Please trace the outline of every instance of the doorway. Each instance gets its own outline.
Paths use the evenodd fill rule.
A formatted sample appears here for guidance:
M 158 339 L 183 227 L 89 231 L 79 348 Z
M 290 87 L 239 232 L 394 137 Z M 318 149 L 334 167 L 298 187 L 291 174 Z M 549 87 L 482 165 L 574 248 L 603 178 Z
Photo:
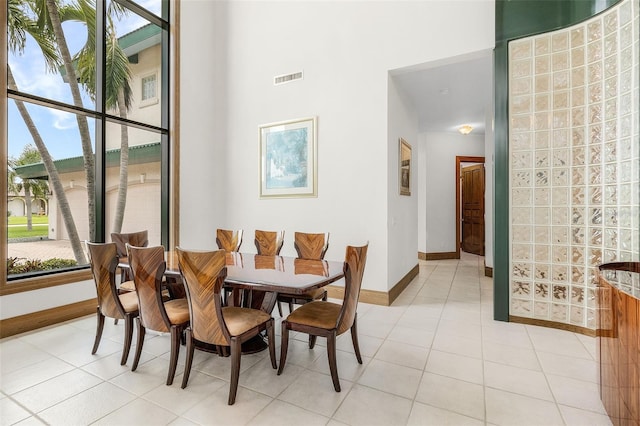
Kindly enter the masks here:
M 485 178 L 484 167 L 485 157 L 478 157 L 456 156 L 456 257 L 460 259 L 460 250 L 482 256 L 485 256 Z M 468 165 L 464 167 L 465 163 L 474 163 Z

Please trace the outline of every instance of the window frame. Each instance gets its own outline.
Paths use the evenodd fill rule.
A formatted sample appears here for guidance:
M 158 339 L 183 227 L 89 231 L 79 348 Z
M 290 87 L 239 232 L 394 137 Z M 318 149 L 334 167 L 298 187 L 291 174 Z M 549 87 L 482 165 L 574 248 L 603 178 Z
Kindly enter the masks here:
M 107 114 L 103 93 L 105 89 L 104 84 L 97 88 L 96 105 L 94 111 L 7 89 L 7 67 L 0 67 L 0 90 L 3 94 L 0 118 L 0 132 L 8 137 L 8 102 L 15 98 L 26 102 L 55 108 L 78 114 L 88 115 L 96 120 L 95 132 L 96 182 L 96 232 L 97 238 L 105 242 L 105 154 L 105 124 L 109 122 L 152 130 L 160 135 L 162 149 L 161 172 L 162 197 L 161 202 L 161 243 L 170 249 L 178 243 L 178 198 L 179 178 L 177 173 L 178 143 L 177 121 L 178 101 L 179 49 L 179 35 L 178 31 L 180 0 L 162 0 L 162 18 L 158 17 L 130 0 L 110 0 L 119 3 L 141 17 L 162 28 L 161 55 L 161 78 L 159 87 L 156 72 L 156 94 L 155 103 L 162 101 L 161 125 L 157 127 Z M 0 296 L 78 282 L 92 279 L 89 266 L 69 271 L 54 272 L 44 275 L 7 281 L 7 268 L 8 240 L 7 227 L 3 225 L 0 229 L 0 237 L 3 241 L 0 245 Z M 2 63 L 8 63 L 7 6 L 0 8 L 0 42 Z M 7 167 L 8 153 L 6 147 L 0 153 L 0 160 L 3 164 L 4 170 L 0 175 L 1 196 L 7 201 Z M 106 0 L 96 0 L 97 34 L 104 33 L 104 16 L 106 9 Z M 97 58 L 97 74 L 105 75 L 104 61 Z M 7 224 L 7 209 L 3 207 L 0 211 L 0 222 Z M 102 45 L 97 46 L 98 55 L 104 57 L 104 38 Z
M 158 95 L 158 77 L 157 72 L 153 71 L 155 72 L 146 73 L 140 76 L 140 90 L 141 88 L 140 107 L 142 108 L 151 105 L 157 104 L 159 102 Z M 150 78 L 148 77 L 153 77 L 154 89 L 154 96 L 144 99 L 145 87 L 145 79 Z

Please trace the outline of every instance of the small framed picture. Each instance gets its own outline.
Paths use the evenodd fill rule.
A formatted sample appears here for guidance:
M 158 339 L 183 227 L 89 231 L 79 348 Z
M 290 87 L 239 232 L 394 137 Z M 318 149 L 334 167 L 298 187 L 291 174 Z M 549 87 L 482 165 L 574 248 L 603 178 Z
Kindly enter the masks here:
M 412 148 L 404 139 L 400 138 L 399 141 L 399 171 L 400 195 L 411 196 L 411 190 L 410 186 L 411 182 L 411 156 Z

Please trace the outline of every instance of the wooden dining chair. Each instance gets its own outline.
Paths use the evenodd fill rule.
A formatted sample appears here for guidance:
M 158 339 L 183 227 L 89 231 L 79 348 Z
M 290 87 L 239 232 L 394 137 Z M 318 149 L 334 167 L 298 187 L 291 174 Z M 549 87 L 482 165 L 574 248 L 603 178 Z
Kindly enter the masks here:
M 130 233 L 111 233 L 111 239 L 116 245 L 118 256 L 120 258 L 127 257 L 126 243 L 136 247 L 147 247 L 149 242 L 148 239 L 148 231 L 146 230 Z M 121 291 L 135 291 L 135 289 L 130 272 L 128 268 L 121 268 L 121 277 L 119 289 Z
M 187 386 L 191 369 L 195 345 L 195 340 L 217 346 L 230 347 L 231 361 L 231 372 L 228 405 L 234 405 L 238 387 L 241 359 L 241 344 L 266 330 L 272 367 L 277 369 L 275 354 L 274 320 L 269 314 L 261 310 L 241 307 L 224 307 L 221 298 L 221 291 L 226 277 L 225 250 L 211 251 L 189 251 L 176 248 L 179 265 L 185 285 L 191 320 L 186 330 L 187 353 L 182 384 L 182 389 Z M 219 350 L 219 355 L 224 351 Z
M 298 254 L 298 258 L 305 259 L 320 260 L 324 259 L 329 243 L 329 233 L 310 233 L 294 232 L 294 246 Z M 289 313 L 293 312 L 293 305 L 297 304 L 301 305 L 316 300 L 327 301 L 327 292 L 324 288 L 319 288 L 303 294 L 297 294 L 279 293 L 277 299 L 277 306 L 280 317 L 283 316 L 281 303 L 287 303 L 289 307 Z
M 116 287 L 115 273 L 118 262 L 116 243 L 92 243 L 84 241 L 89 257 L 91 269 L 97 292 L 97 328 L 92 354 L 96 353 L 99 346 L 104 326 L 104 318 L 125 319 L 125 334 L 123 351 L 121 359 L 121 365 L 126 364 L 130 350 L 133 333 L 133 319 L 138 316 L 138 301 L 136 292 L 119 293 Z
M 255 243 L 258 255 L 279 255 L 284 242 L 284 231 L 271 231 L 255 230 Z
M 219 249 L 222 249 L 228 252 L 238 252 L 242 243 L 243 231 L 242 229 L 238 230 L 233 230 L 217 229 L 216 234 L 216 242 Z
M 282 323 L 280 364 L 278 371 L 278 376 L 283 372 L 287 355 L 289 335 L 289 330 L 296 331 L 309 334 L 312 338 L 309 343 L 310 348 L 314 347 L 317 336 L 327 337 L 327 351 L 330 370 L 335 392 L 341 391 L 337 368 L 336 355 L 336 337 L 350 329 L 355 353 L 358 363 L 362 364 L 357 333 L 357 308 L 368 248 L 368 243 L 360 247 L 348 246 L 346 250 L 344 269 L 345 281 L 345 290 L 343 304 L 338 304 L 325 301 L 315 301 L 305 304 L 291 313 Z
M 164 247 L 159 246 L 143 248 L 127 245 L 128 258 L 138 298 L 139 314 L 137 321 L 137 345 L 132 370 L 136 370 L 139 362 L 147 329 L 159 332 L 171 332 L 171 350 L 169 368 L 166 385 L 171 385 L 175 375 L 181 339 L 183 331 L 189 323 L 189 310 L 186 298 L 165 300 L 162 289 L 163 285 L 163 278 L 166 268 L 164 253 Z

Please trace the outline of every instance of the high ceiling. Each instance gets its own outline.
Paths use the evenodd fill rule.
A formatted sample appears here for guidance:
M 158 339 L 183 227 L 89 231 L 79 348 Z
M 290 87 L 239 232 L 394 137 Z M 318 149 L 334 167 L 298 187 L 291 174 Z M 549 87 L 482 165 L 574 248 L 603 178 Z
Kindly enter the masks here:
M 394 71 L 391 74 L 400 90 L 406 93 L 413 103 L 419 116 L 419 132 L 455 132 L 462 124 L 468 124 L 474 127 L 473 134 L 483 134 L 485 130 L 485 124 L 487 112 L 491 112 L 493 93 L 493 54 L 489 51 L 462 58 L 457 58 L 433 64 Z

